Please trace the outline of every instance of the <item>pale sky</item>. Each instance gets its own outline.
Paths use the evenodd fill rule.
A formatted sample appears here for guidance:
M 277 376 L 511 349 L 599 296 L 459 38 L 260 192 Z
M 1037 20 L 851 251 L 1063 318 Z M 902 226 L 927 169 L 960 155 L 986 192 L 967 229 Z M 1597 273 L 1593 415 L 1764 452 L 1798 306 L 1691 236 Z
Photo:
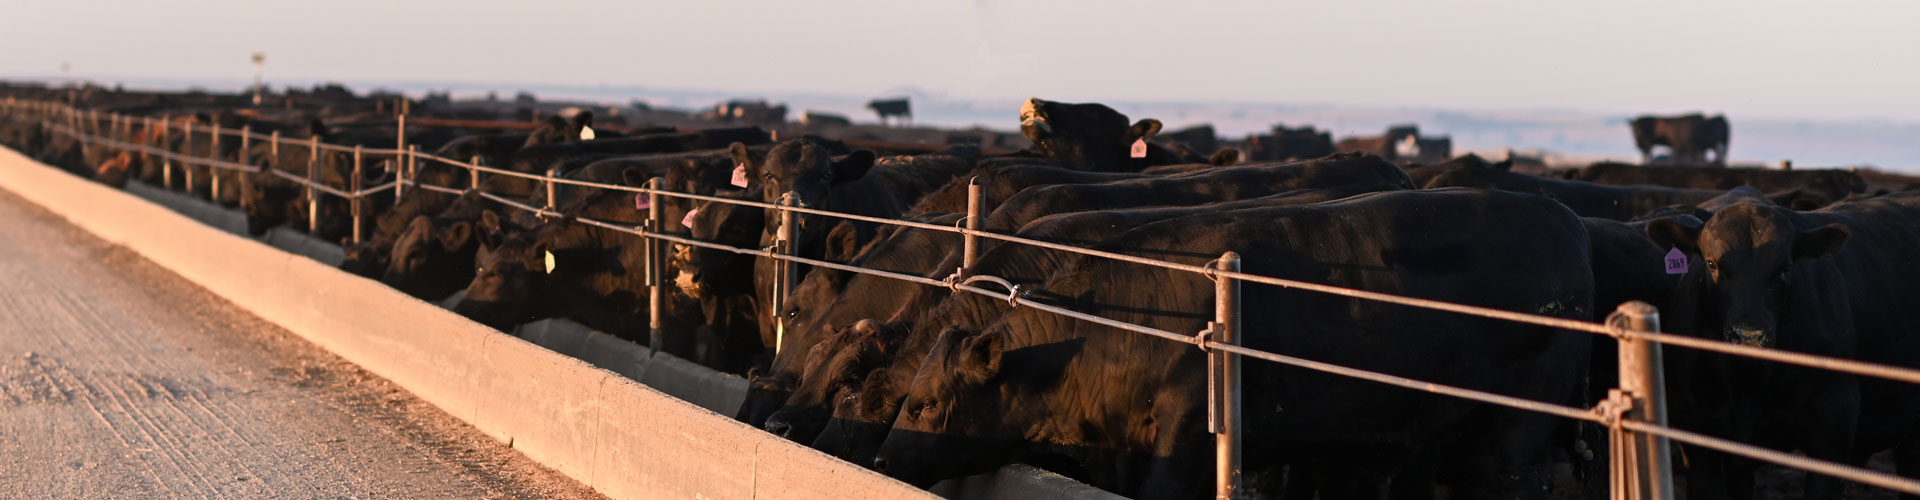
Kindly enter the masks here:
M 1920 1 L 1630 0 L 1624 1 L 1498 0 L 1144 1 L 1109 0 L 935 1 L 891 0 L 735 1 L 724 0 L 648 1 L 355 0 L 311 1 L 251 0 L 13 0 L 0 9 L 0 77 L 57 76 L 66 61 L 76 78 L 248 79 L 250 52 L 266 51 L 268 81 L 399 81 L 635 85 L 672 89 L 867 95 L 910 86 L 954 98 L 995 99 L 1230 101 L 1483 109 L 1564 108 L 1623 113 L 1699 110 L 1782 118 L 1877 118 L 1920 123 Z

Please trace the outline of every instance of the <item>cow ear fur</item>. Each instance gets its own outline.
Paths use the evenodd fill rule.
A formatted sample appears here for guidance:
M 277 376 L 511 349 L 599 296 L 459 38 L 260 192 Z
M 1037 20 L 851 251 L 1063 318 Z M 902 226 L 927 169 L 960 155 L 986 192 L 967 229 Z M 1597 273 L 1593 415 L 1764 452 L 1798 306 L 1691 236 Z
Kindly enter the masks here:
M 1813 229 L 1801 232 L 1795 239 L 1793 247 L 1794 257 L 1799 258 L 1823 258 L 1837 253 L 1844 248 L 1844 244 L 1850 235 L 1850 230 L 1847 226 L 1836 223 L 1832 223 Z
M 1001 359 L 1005 349 L 1005 335 L 992 333 L 983 333 L 974 335 L 963 340 L 960 345 L 962 363 L 968 376 L 975 381 L 986 381 L 999 371 Z
M 1216 166 L 1233 166 L 1239 164 L 1243 161 L 1244 155 L 1240 150 L 1232 148 L 1227 148 L 1214 153 L 1209 159 L 1210 164 Z
M 1491 165 L 1494 170 L 1504 172 L 1510 172 L 1513 165 L 1512 159 L 1508 159 Z
M 749 182 L 758 182 L 761 174 L 760 170 L 761 166 L 759 160 L 754 158 L 749 149 L 744 143 L 738 142 L 734 142 L 729 147 L 729 153 L 735 165 L 744 165 Z
M 480 219 L 479 225 L 480 241 L 483 247 L 488 248 L 492 248 L 496 247 L 500 244 L 501 234 L 501 222 L 498 214 L 491 210 L 483 210 Z
M 832 181 L 836 184 L 854 181 L 864 176 L 873 166 L 876 160 L 876 155 L 873 151 L 865 149 L 859 149 L 853 151 L 841 159 L 831 165 L 833 176 Z
M 473 234 L 472 222 L 462 221 L 450 225 L 438 233 L 438 239 L 443 248 L 448 251 L 454 251 L 465 246 L 472 240 Z
M 1677 248 L 1684 252 L 1691 254 L 1698 253 L 1698 239 L 1704 223 L 1698 219 L 1690 216 L 1671 216 L 1652 220 L 1646 224 L 1645 230 L 1648 235 L 1660 248 Z
M 1131 126 L 1127 131 L 1129 144 L 1134 140 L 1144 139 L 1149 140 L 1156 135 L 1162 130 L 1163 125 L 1158 119 L 1146 118 L 1140 120 Z
M 859 414 L 877 420 L 889 418 L 893 415 L 886 415 L 887 406 L 892 403 L 891 398 L 865 397 L 896 393 L 892 389 L 892 377 L 888 369 L 883 368 L 871 371 L 862 384 L 860 392 L 863 396 L 859 402 Z

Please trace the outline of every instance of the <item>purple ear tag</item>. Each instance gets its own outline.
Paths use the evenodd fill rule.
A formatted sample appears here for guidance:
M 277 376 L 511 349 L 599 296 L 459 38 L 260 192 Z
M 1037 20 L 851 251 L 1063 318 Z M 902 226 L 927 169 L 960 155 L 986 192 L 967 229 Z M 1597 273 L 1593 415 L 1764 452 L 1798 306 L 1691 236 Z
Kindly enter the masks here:
M 743 163 L 737 165 L 735 169 L 732 171 L 731 184 L 737 187 L 747 187 L 749 183 L 747 177 L 745 165 Z
M 682 218 L 681 224 L 685 227 L 691 229 L 691 225 L 698 212 L 698 208 L 690 211 Z
M 646 210 L 651 206 L 649 193 L 636 193 L 635 200 L 635 204 L 636 210 Z
M 1145 158 L 1147 155 L 1147 145 L 1143 139 L 1137 139 L 1132 145 L 1130 151 L 1131 158 Z
M 1673 275 L 1686 274 L 1689 268 L 1688 257 L 1674 246 L 1666 255 L 1664 260 L 1666 274 Z

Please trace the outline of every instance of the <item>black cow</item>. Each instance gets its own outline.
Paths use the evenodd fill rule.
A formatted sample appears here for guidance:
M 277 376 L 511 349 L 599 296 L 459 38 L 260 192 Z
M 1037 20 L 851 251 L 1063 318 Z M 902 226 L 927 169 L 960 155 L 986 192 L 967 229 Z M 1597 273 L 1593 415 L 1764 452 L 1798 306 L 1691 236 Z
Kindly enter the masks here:
M 1205 157 L 1213 154 L 1221 148 L 1214 127 L 1210 124 L 1199 124 L 1175 131 L 1162 133 L 1155 137 L 1154 142 L 1162 145 L 1179 154 Z
M 1300 189 L 1374 183 L 1389 183 L 1409 190 L 1416 187 L 1400 168 L 1373 156 L 1341 155 L 1324 159 L 1293 163 L 1214 168 L 1186 175 L 1123 180 L 1102 184 L 1068 184 L 1038 187 L 1020 192 L 995 209 L 982 227 L 997 231 L 1013 231 L 1040 217 L 1065 212 L 1125 208 L 1153 205 L 1190 205 L 1259 197 Z
M 1615 186 L 1540 177 L 1509 172 L 1510 162 L 1489 163 L 1472 154 L 1449 164 L 1431 178 L 1424 188 L 1467 187 L 1494 189 L 1543 195 L 1561 202 L 1579 215 L 1586 217 L 1599 217 L 1622 221 L 1633 220 L 1655 210 L 1673 205 L 1695 205 L 1720 196 L 1723 192 L 1719 190 L 1687 189 L 1648 185 Z
M 835 335 L 904 335 L 907 340 L 895 350 L 846 352 L 829 349 L 809 354 L 802 381 L 780 413 L 806 429 L 826 429 L 813 441 L 816 448 L 856 463 L 870 462 L 898 408 L 908 382 L 943 327 L 978 328 L 1010 309 L 1003 299 L 966 293 L 949 295 L 940 290 L 921 288 L 908 297 L 897 298 L 865 293 L 840 297 L 834 307 L 876 300 L 904 301 L 902 316 L 865 316 L 890 321 L 876 332 L 840 332 Z M 1049 216 L 1032 222 L 1015 234 L 1024 238 L 1078 246 L 1091 246 L 1143 224 L 1199 214 L 1259 207 L 1318 203 L 1363 193 L 1403 189 L 1399 185 L 1375 183 L 1296 191 L 1255 199 L 1182 207 L 1076 212 Z M 1002 278 L 1020 286 L 1038 286 L 1056 269 L 1076 258 L 1076 254 L 1027 245 L 1001 245 L 984 252 L 973 272 Z M 849 320 L 827 325 L 841 329 Z
M 1636 146 L 1643 156 L 1643 161 L 1651 163 L 1653 159 L 1652 150 L 1654 146 L 1664 145 L 1672 149 L 1672 157 L 1678 164 L 1707 164 L 1706 153 L 1714 152 L 1713 164 L 1724 166 L 1726 162 L 1730 130 L 1727 120 L 1721 114 L 1710 117 L 1696 114 L 1668 117 L 1644 116 L 1636 117 L 1629 122 Z
M 1681 219 L 1662 219 L 1649 222 L 1647 232 L 1663 246 L 1674 246 L 1688 253 L 1692 264 L 1675 298 L 1676 331 L 1728 342 L 1908 367 L 1920 367 L 1920 321 L 1903 312 L 1909 298 L 1920 292 L 1920 265 L 1911 250 L 1920 244 L 1920 194 L 1901 193 L 1863 201 L 1842 203 L 1813 212 L 1798 212 L 1770 204 L 1748 201 L 1721 208 L 1701 225 Z M 1860 463 L 1869 454 L 1893 448 L 1897 469 L 1910 478 L 1920 471 L 1920 391 L 1908 384 L 1748 359 L 1699 354 L 1684 367 L 1691 371 L 1692 414 L 1676 413 L 1676 421 L 1716 436 L 1783 449 L 1798 449 L 1817 459 Z M 1701 451 L 1689 476 L 1690 498 L 1751 497 L 1756 463 Z M 1839 498 L 1841 483 L 1831 477 L 1808 475 L 1807 498 Z
M 1271 135 L 1255 135 L 1247 139 L 1246 146 L 1248 160 L 1257 162 L 1298 160 L 1324 157 L 1337 153 L 1335 146 L 1330 133 L 1317 130 L 1310 126 L 1290 128 L 1280 124 L 1272 126 Z
M 881 99 L 872 99 L 865 106 L 876 113 L 883 124 L 887 123 L 889 118 L 894 118 L 896 122 L 903 119 L 909 122 L 913 119 L 909 99 L 902 96 L 902 98 Z
M 968 209 L 969 184 L 977 180 L 982 185 L 982 213 L 990 213 L 1007 199 L 1030 187 L 1063 184 L 1091 184 L 1146 177 L 1137 173 L 1091 172 L 1023 162 L 982 161 L 975 169 L 958 177 L 939 189 L 927 195 L 906 211 L 907 215 L 940 212 L 965 213 Z
M 917 485 L 994 469 L 1024 449 L 1051 448 L 1077 454 L 1093 484 L 1132 497 L 1198 496 L 1206 487 L 1213 441 L 1205 422 L 1205 355 L 1194 347 L 1024 308 L 1007 313 L 982 330 L 949 329 L 941 335 L 912 382 L 899 416 L 874 462 L 875 468 Z M 1488 307 L 1587 318 L 1593 292 L 1586 237 L 1579 218 L 1553 201 L 1530 195 L 1474 190 L 1373 193 L 1334 203 L 1253 209 L 1187 217 L 1140 226 L 1095 248 L 1201 265 L 1227 251 L 1239 252 L 1246 272 Z M 1395 491 L 1429 489 L 1431 478 L 1446 479 L 1464 498 L 1503 497 L 1544 489 L 1545 445 L 1555 424 L 1551 417 L 1266 363 L 1244 365 L 1246 469 L 1255 470 L 1311 460 L 1315 470 L 1396 473 Z M 1245 287 L 1241 344 L 1255 349 L 1537 400 L 1566 402 L 1584 380 L 1589 338 L 1550 329 L 1265 286 Z M 1212 316 L 1214 283 L 1203 276 L 1088 258 L 1057 271 L 1034 296 L 1063 306 L 1172 332 L 1200 332 Z M 1526 279 L 1488 279 L 1474 268 Z M 1152 289 L 1123 285 L 1152 282 Z
M 1734 168 L 1689 167 L 1675 166 L 1652 168 L 1614 163 L 1601 163 L 1568 172 L 1566 178 L 1599 184 L 1618 185 L 1648 184 L 1682 188 L 1726 190 L 1748 185 L 1770 194 L 1803 189 L 1831 200 L 1840 200 L 1852 194 L 1866 192 L 1867 183 L 1858 173 L 1836 169 L 1803 169 L 1790 171 Z
M 475 257 L 480 241 L 473 226 L 479 223 L 486 205 L 493 202 L 473 193 L 461 196 L 439 215 L 418 215 L 391 242 L 391 255 L 380 275 L 381 282 L 412 296 L 432 301 L 441 299 L 465 287 L 474 277 Z M 489 230 L 512 232 L 525 230 L 508 222 L 495 221 Z
M 1083 170 L 1114 172 L 1137 172 L 1151 166 L 1193 162 L 1173 151 L 1150 141 L 1161 131 L 1162 122 L 1148 117 L 1129 125 L 1127 116 L 1099 103 L 1060 103 L 1031 98 L 1024 104 L 1020 114 L 1022 132 L 1033 144 L 1033 149 L 1043 157 L 1066 167 Z

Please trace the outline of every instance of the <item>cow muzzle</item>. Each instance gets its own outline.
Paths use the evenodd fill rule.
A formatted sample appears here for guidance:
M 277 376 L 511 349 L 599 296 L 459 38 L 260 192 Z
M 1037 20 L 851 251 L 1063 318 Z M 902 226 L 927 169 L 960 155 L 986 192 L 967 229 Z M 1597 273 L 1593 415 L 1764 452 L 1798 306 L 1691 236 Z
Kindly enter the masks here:
M 675 284 L 692 298 L 702 298 L 702 288 L 700 282 L 700 275 L 696 272 L 692 272 L 682 269 L 677 274 L 675 280 Z
M 1726 341 L 1754 347 L 1765 347 L 1771 344 L 1771 337 L 1766 330 L 1742 325 L 1729 326 L 1725 332 Z

